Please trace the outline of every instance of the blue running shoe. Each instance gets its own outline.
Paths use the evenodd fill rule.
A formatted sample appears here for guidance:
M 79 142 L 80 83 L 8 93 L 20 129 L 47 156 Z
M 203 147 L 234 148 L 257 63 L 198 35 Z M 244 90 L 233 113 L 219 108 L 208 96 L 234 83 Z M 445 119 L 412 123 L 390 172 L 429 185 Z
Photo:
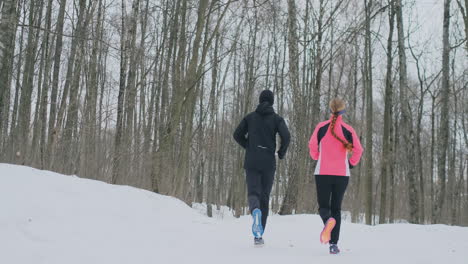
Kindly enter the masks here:
M 260 209 L 257 208 L 252 211 L 253 222 L 252 229 L 253 236 L 257 238 L 261 238 L 263 234 L 263 229 L 261 220 L 262 218 L 262 214 Z

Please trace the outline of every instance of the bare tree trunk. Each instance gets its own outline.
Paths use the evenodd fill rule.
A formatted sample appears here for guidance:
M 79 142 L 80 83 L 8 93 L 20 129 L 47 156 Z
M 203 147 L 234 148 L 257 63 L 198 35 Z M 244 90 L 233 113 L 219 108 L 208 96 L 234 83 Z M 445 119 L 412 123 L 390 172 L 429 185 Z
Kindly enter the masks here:
M 449 158 L 448 167 L 448 171 L 447 175 L 449 188 L 448 197 L 448 211 L 450 215 L 447 215 L 447 223 L 452 225 L 456 225 L 456 216 L 458 209 L 456 205 L 457 203 L 457 190 L 456 183 L 457 185 L 456 172 L 456 161 L 457 157 L 456 153 L 457 137 L 457 116 L 458 112 L 457 107 L 457 96 L 454 96 L 454 113 L 453 113 L 455 117 L 453 122 L 454 122 L 452 130 L 452 136 L 450 136 L 449 143 L 450 149 L 448 149 L 448 160 Z
M 396 191 L 397 189 L 395 185 L 396 185 L 396 179 L 395 175 L 396 171 L 395 169 L 396 167 L 395 162 L 396 164 L 396 156 L 399 140 L 398 141 L 399 123 L 398 119 L 395 114 L 393 119 L 394 123 L 394 130 L 392 131 L 392 135 L 391 140 L 394 140 L 394 142 L 391 142 L 392 151 L 389 153 L 393 154 L 391 156 L 389 169 L 390 181 L 390 202 L 389 207 L 390 205 L 389 218 L 389 223 L 394 223 L 395 219 L 395 203 Z
M 392 57 L 393 50 L 392 41 L 393 43 L 394 24 L 395 16 L 394 3 L 392 0 L 390 3 L 391 6 L 389 10 L 389 32 L 387 44 L 387 67 L 385 89 L 385 102 L 384 119 L 382 156 L 381 167 L 381 189 L 379 223 L 381 224 L 386 223 L 387 199 L 387 180 L 389 176 L 390 157 L 393 155 L 391 151 L 392 149 L 391 142 L 393 122 L 392 121 L 393 94 L 392 75 L 393 55 Z
M 295 141 L 293 144 L 295 146 L 294 151 L 291 156 L 291 160 L 301 159 L 303 145 L 300 141 L 299 137 L 302 124 L 301 117 L 303 114 L 303 110 L 301 106 L 301 96 L 299 84 L 299 69 L 298 46 L 296 8 L 295 2 L 292 0 L 288 0 L 288 39 L 289 61 L 289 76 L 291 84 L 293 96 L 293 107 L 294 111 L 293 118 L 293 124 L 296 132 Z M 282 215 L 288 214 L 292 214 L 294 210 L 298 208 L 298 200 L 300 196 L 299 192 L 301 189 L 299 185 L 303 182 L 302 175 L 304 174 L 300 170 L 298 162 L 293 162 L 289 168 L 289 180 L 287 190 L 279 213 Z
M 13 105 L 12 118 L 10 128 L 10 133 L 8 139 L 8 147 L 13 150 L 11 154 L 11 158 L 7 159 L 10 161 L 13 161 L 16 154 L 14 150 L 14 146 L 16 138 L 18 131 L 16 130 L 17 124 L 19 104 L 19 100 L 21 87 L 21 82 L 20 78 L 22 71 L 23 57 L 24 51 L 23 47 L 24 41 L 24 27 L 21 27 L 21 30 L 19 42 L 19 51 L 17 65 L 15 88 L 15 92 Z M 26 18 L 27 18 L 25 8 L 23 8 L 23 19 L 20 23 L 25 24 Z M 19 7 L 18 12 L 22 9 Z
M 435 127 L 435 111 L 436 103 L 435 105 L 436 98 L 435 96 L 431 94 L 432 101 L 431 108 L 431 151 L 430 182 L 431 204 L 431 223 L 434 224 L 436 223 L 436 198 L 435 196 L 436 192 L 434 184 L 434 165 L 435 159 L 434 161 L 435 153 L 435 143 L 436 145 L 435 138 L 436 134 Z
M 464 0 L 464 7 L 462 1 L 460 0 L 456 0 L 461 13 L 462 13 L 462 15 L 464 23 L 465 35 L 465 40 L 466 50 L 468 53 L 468 0 Z
M 122 154 L 121 146 L 122 138 L 124 127 L 124 103 L 126 91 L 126 80 L 127 62 L 128 58 L 127 53 L 127 45 L 126 41 L 127 35 L 127 27 L 125 22 L 126 10 L 125 0 L 122 0 L 121 5 L 122 11 L 121 9 L 122 14 L 121 23 L 122 27 L 121 31 L 120 48 L 120 68 L 119 91 L 118 95 L 117 116 L 116 130 L 115 137 L 113 159 L 112 179 L 112 183 L 116 184 L 121 175 L 120 174 Z
M 373 133 L 373 117 L 372 74 L 372 58 L 371 35 L 370 26 L 371 22 L 370 18 L 372 5 L 372 1 L 365 0 L 366 21 L 365 54 L 365 63 L 364 74 L 366 94 L 366 140 L 365 163 L 365 191 L 364 191 L 366 199 L 366 225 L 372 225 L 373 203 L 372 204 L 373 196 Z
M 407 93 L 409 90 L 407 75 L 406 55 L 404 41 L 404 32 L 402 8 L 402 4 L 401 0 L 398 0 L 397 5 L 397 17 L 398 39 L 399 62 L 400 70 L 399 74 L 400 76 L 400 95 L 401 117 L 401 130 L 403 134 L 403 145 L 405 149 L 407 163 L 403 164 L 408 180 L 408 190 L 410 213 L 410 223 L 419 223 L 419 208 L 418 204 L 419 194 L 416 186 L 417 176 L 415 170 L 414 134 L 412 117 L 411 113 L 410 104 Z
M 320 0 L 319 15 L 318 22 L 317 20 L 318 26 L 317 33 L 317 40 L 315 44 L 317 49 L 316 54 L 314 65 L 316 68 L 315 78 L 315 82 L 312 99 L 312 104 L 311 108 L 313 113 L 315 113 L 312 122 L 313 124 L 317 124 L 319 120 L 318 118 L 320 115 L 320 92 L 322 80 L 323 70 L 322 46 L 323 33 L 323 19 L 325 11 L 324 5 L 324 1 Z
M 178 0 L 172 9 L 173 15 L 172 14 L 173 19 L 170 27 L 170 34 L 168 44 L 168 52 L 165 60 L 164 73 L 162 79 L 159 117 L 160 115 L 158 128 L 159 132 L 158 142 L 159 142 L 157 149 L 155 144 L 153 147 L 152 154 L 153 164 L 151 169 L 152 187 L 153 191 L 157 192 L 168 193 L 169 189 L 167 182 L 168 178 L 172 180 L 172 174 L 168 175 L 164 175 L 164 173 L 168 173 L 170 166 L 170 158 L 169 147 L 172 142 L 168 142 L 167 134 L 171 133 L 168 122 L 170 117 L 167 111 L 169 83 L 169 75 L 170 65 L 177 42 L 177 35 L 180 6 L 180 0 Z M 164 30 L 164 38 L 165 40 L 168 30 Z M 163 20 L 167 20 L 167 15 L 165 15 Z M 169 0 L 166 5 L 168 7 Z M 164 56 L 160 59 L 163 60 Z
M 442 209 L 444 205 L 446 193 L 446 157 L 449 140 L 449 119 L 448 115 L 449 109 L 449 92 L 450 80 L 449 82 L 450 74 L 449 62 L 450 52 L 449 34 L 450 20 L 450 0 L 444 0 L 444 9 L 443 32 L 443 42 L 442 65 L 442 71 L 441 106 L 440 122 L 438 132 L 438 187 L 436 197 L 437 200 L 435 210 L 435 222 L 440 222 L 442 219 Z
M 136 83 L 138 63 L 137 58 L 138 57 L 136 45 L 137 31 L 137 19 L 139 16 L 140 0 L 134 0 L 132 4 L 132 9 L 128 26 L 126 50 L 129 61 L 125 92 L 124 111 L 124 126 L 122 138 L 123 138 L 123 145 L 126 149 L 122 148 L 120 152 L 122 156 L 120 162 L 123 165 L 119 171 L 120 177 L 116 179 L 116 183 L 127 184 L 132 184 L 134 179 L 128 178 L 137 176 L 130 174 L 131 171 L 135 171 L 134 154 L 134 138 L 138 136 L 135 133 L 133 125 L 135 120 L 134 116 L 136 111 L 135 109 L 137 90 Z
M 139 155 L 135 155 L 135 163 L 139 163 L 139 176 L 138 180 L 141 187 L 149 190 L 151 189 L 150 180 L 147 176 L 148 169 L 147 165 L 148 161 L 151 138 L 151 133 L 153 118 L 153 114 L 155 98 L 150 94 L 150 90 L 154 92 L 153 86 L 147 83 L 148 78 L 147 75 L 151 70 L 152 67 L 156 68 L 157 60 L 154 60 L 154 65 L 152 65 L 148 70 L 146 64 L 147 63 L 146 56 L 146 44 L 148 19 L 150 10 L 149 9 L 149 0 L 146 0 L 146 3 L 142 11 L 144 14 L 141 23 L 141 33 L 140 44 L 138 52 L 137 59 L 140 63 L 140 81 L 141 85 L 140 94 L 140 119 L 143 124 L 140 121 L 138 128 L 141 129 L 141 136 L 144 138 L 141 146 L 141 151 L 135 150 Z M 148 111 L 146 111 L 146 99 L 148 93 L 150 97 L 150 105 Z M 137 148 L 139 148 L 140 141 L 138 141 Z M 149 118 L 145 118 L 147 114 Z M 139 135 L 138 139 L 140 139 Z
M 101 165 L 103 158 L 106 162 L 105 166 L 97 166 L 93 179 L 102 180 L 107 182 L 111 182 L 111 175 L 108 174 L 108 166 L 112 167 L 112 158 L 110 157 L 108 158 L 111 147 L 107 148 L 110 143 L 106 140 L 110 137 L 107 134 L 108 120 L 105 116 L 109 106 L 107 104 L 107 110 L 104 104 L 105 91 L 107 80 L 107 65 L 109 50 L 108 46 L 101 42 L 101 51 L 99 55 L 98 64 L 98 68 L 99 76 L 98 80 L 99 98 L 99 107 L 97 126 L 97 140 L 99 140 L 95 147 L 98 150 L 96 155 L 97 159 L 96 163 Z M 97 36 L 101 39 L 105 38 L 104 30 L 102 30 L 100 36 Z M 102 11 L 103 17 L 106 12 L 105 6 L 104 6 Z M 104 18 L 101 22 L 104 28 Z
M 34 112 L 34 116 L 31 127 L 32 127 L 32 141 L 31 146 L 28 150 L 29 158 L 29 164 L 32 166 L 37 166 L 37 157 L 39 145 L 40 135 L 41 128 L 40 127 L 39 116 L 41 103 L 43 95 L 43 90 L 42 83 L 44 68 L 44 61 L 45 63 L 44 55 L 46 48 L 44 45 L 46 43 L 42 40 L 41 46 L 38 51 L 42 52 L 39 57 L 39 68 L 37 84 L 37 91 L 36 102 L 33 104 L 35 108 Z M 43 2 L 42 2 L 40 7 L 41 11 L 41 15 L 42 17 Z M 38 30 L 37 36 L 38 41 L 40 37 L 40 33 Z
M 27 156 L 26 156 L 29 144 L 31 113 L 31 103 L 33 86 L 35 61 L 38 43 L 37 37 L 38 37 L 37 30 L 29 30 L 28 35 L 28 40 L 26 48 L 26 58 L 19 106 L 19 115 L 18 124 L 16 127 L 16 138 L 14 141 L 15 147 L 14 149 L 19 152 L 18 163 L 23 164 L 27 163 Z M 40 20 L 37 18 L 41 16 L 39 12 L 41 8 L 37 8 L 40 3 L 32 0 L 30 4 L 29 24 L 32 25 L 39 26 Z
M 79 97 L 80 84 L 82 69 L 85 53 L 85 41 L 87 34 L 88 23 L 89 21 L 97 1 L 86 10 L 86 0 L 80 0 L 79 7 L 79 17 L 77 23 L 78 23 L 76 33 L 78 41 L 77 46 L 77 58 L 74 64 L 74 69 L 72 75 L 72 79 L 70 84 L 69 103 L 68 109 L 66 117 L 67 117 L 63 133 L 63 140 L 61 140 L 62 147 L 64 147 L 62 154 L 64 158 L 63 163 L 64 167 L 63 170 L 68 173 L 78 174 L 79 166 L 79 162 L 76 162 L 75 158 L 79 157 L 78 152 L 78 114 L 80 102 Z
M 220 34 L 217 30 L 215 33 L 216 36 L 214 49 L 213 54 L 213 64 L 211 80 L 210 105 L 210 115 L 211 125 L 210 132 L 214 133 L 218 126 L 216 115 L 217 111 L 217 101 L 218 63 L 218 53 L 220 37 Z M 213 170 L 209 173 L 208 177 L 207 190 L 207 213 L 209 217 L 212 217 L 212 206 L 215 202 L 215 187 L 216 189 L 215 176 L 216 170 L 214 166 L 216 166 L 216 162 L 212 161 Z M 212 149 L 211 153 L 216 153 L 217 147 L 216 140 L 212 140 Z M 203 94 L 200 96 L 203 97 Z
M 182 112 L 178 118 L 187 118 L 183 122 L 181 139 L 182 141 L 180 148 L 172 147 L 172 156 L 175 157 L 179 148 L 180 151 L 178 161 L 172 161 L 172 164 L 174 164 L 171 189 L 171 195 L 175 195 L 180 198 L 183 196 L 178 196 L 177 191 L 181 189 L 184 180 L 188 177 L 186 165 L 188 166 L 189 160 L 189 148 L 184 148 L 182 144 L 188 144 L 187 140 L 189 136 L 188 134 L 193 124 L 192 116 L 184 110 L 182 105 L 184 100 L 187 106 L 190 99 L 184 99 L 184 92 L 186 88 L 184 82 L 186 71 L 185 65 L 187 56 L 188 56 L 186 51 L 187 47 L 187 40 L 185 32 L 187 25 L 186 21 L 187 15 L 187 0 L 181 0 L 180 17 L 181 21 L 179 30 L 180 32 L 178 54 L 173 67 L 173 91 L 172 102 L 176 101 L 180 103 L 181 110 Z M 183 164 L 183 166 L 175 166 L 175 164 Z M 193 90 L 196 87 L 192 87 Z
M 358 39 L 357 36 L 354 40 L 353 47 L 354 51 L 353 56 L 354 57 L 353 62 L 353 100 L 351 108 L 353 113 L 352 120 L 352 124 L 356 123 L 358 109 L 357 104 L 358 93 L 357 95 L 359 81 L 358 78 L 358 72 L 359 52 Z M 361 170 L 362 166 L 359 165 L 357 169 L 358 169 L 358 173 L 354 173 L 352 183 L 355 189 L 353 193 L 353 200 L 354 200 L 352 208 L 352 222 L 355 223 L 359 222 L 360 218 L 361 210 L 360 211 L 361 194 L 360 190 L 361 186 Z
M 5 154 L 3 146 L 7 134 L 10 100 L 10 87 L 12 78 L 13 62 L 15 47 L 17 20 L 17 0 L 5 0 L 1 11 L 0 30 L 2 33 L 0 36 L 0 153 L 1 151 L 0 157 Z
M 62 52 L 63 40 L 64 17 L 65 13 L 66 0 L 61 0 L 59 12 L 57 20 L 56 33 L 56 38 L 54 57 L 53 77 L 52 82 L 51 92 L 50 111 L 49 115 L 48 136 L 48 142 L 46 154 L 46 167 L 50 169 L 53 158 L 52 154 L 54 145 L 57 135 L 55 127 L 57 106 L 58 86 Z
M 42 96 L 41 101 L 39 122 L 38 123 L 40 130 L 40 145 L 39 149 L 40 159 L 40 168 L 45 170 L 46 166 L 46 155 L 45 150 L 47 142 L 46 141 L 47 115 L 47 109 L 49 89 L 49 77 L 52 60 L 50 54 L 52 46 L 49 51 L 49 42 L 52 18 L 52 0 L 49 0 L 48 2 L 46 14 L 46 26 L 47 32 L 44 32 L 43 49 L 43 59 L 46 60 L 45 65 Z
M 426 204 L 425 201 L 425 187 L 423 159 L 423 155 L 421 138 L 422 130 L 422 123 L 425 99 L 425 95 L 437 78 L 438 74 L 424 89 L 425 81 L 426 81 L 423 77 L 421 72 L 420 61 L 420 56 L 416 55 L 411 47 L 409 47 L 413 58 L 415 60 L 416 64 L 420 90 L 420 96 L 418 108 L 416 137 L 417 161 L 417 170 L 419 175 L 420 191 L 420 214 L 421 222 L 424 223 L 426 218 L 425 213 Z M 432 165 L 433 152 L 431 152 L 431 170 L 430 174 L 431 176 L 430 180 L 432 189 L 433 163 Z M 433 199 L 432 192 L 431 193 L 431 199 Z M 434 136 L 432 134 L 432 139 Z M 434 109 L 431 110 L 434 111 Z M 432 202 L 431 205 L 432 208 Z
M 80 160 L 80 176 L 87 178 L 97 178 L 95 174 L 97 169 L 96 144 L 97 143 L 96 138 L 97 133 L 96 128 L 96 112 L 99 81 L 98 82 L 99 77 L 98 54 L 100 47 L 100 39 L 102 34 L 103 28 L 102 18 L 103 14 L 103 5 L 102 0 L 99 0 L 98 6 L 97 17 L 95 24 L 92 48 L 90 62 L 89 66 L 90 70 L 90 75 L 89 82 L 86 87 L 86 99 L 85 97 L 86 106 L 84 112 L 84 121 L 83 130 L 81 133 L 81 140 L 82 148 L 80 152 L 81 157 Z

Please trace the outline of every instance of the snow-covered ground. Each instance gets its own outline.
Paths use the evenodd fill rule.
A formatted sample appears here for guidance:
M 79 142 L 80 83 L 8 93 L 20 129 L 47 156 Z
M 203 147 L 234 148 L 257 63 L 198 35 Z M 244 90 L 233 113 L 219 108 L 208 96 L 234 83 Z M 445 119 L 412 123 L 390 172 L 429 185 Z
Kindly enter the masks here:
M 243 263 L 344 263 L 348 264 L 381 263 L 437 263 L 468 264 L 468 228 L 437 225 L 426 226 L 405 224 L 370 226 L 343 222 L 340 243 L 342 254 L 329 256 L 327 246 L 320 244 L 318 238 L 322 225 L 318 215 L 272 216 L 264 236 L 266 244 L 263 248 L 254 248 L 250 230 L 250 218 L 246 216 L 239 219 L 232 218 L 226 210 L 213 219 L 202 215 L 203 205 L 197 205 L 195 210 L 176 199 L 125 186 L 115 186 L 95 181 L 19 166 L 0 164 L 0 264 L 60 264 L 77 263 L 81 264 L 154 263 Z

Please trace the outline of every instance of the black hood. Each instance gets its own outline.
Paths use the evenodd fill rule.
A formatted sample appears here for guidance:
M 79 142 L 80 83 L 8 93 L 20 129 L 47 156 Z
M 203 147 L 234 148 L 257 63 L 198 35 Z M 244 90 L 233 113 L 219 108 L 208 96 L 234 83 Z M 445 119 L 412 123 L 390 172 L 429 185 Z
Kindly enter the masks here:
M 271 104 L 268 102 L 263 102 L 258 105 L 255 111 L 261 115 L 267 115 L 275 113 L 273 108 Z

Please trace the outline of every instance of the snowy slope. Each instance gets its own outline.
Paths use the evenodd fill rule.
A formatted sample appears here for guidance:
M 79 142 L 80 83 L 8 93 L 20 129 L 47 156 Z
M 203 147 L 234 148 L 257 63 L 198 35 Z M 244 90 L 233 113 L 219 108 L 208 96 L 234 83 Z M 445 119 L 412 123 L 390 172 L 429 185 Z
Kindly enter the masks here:
M 439 225 L 426 226 L 403 224 L 371 226 L 343 223 L 340 243 L 342 254 L 334 256 L 328 254 L 328 248 L 317 241 L 322 223 L 317 215 L 271 216 L 265 235 L 266 246 L 262 248 L 253 248 L 250 230 L 250 218 L 246 216 L 239 219 L 228 217 L 210 219 L 176 199 L 125 186 L 115 186 L 95 181 L 19 166 L 0 164 L 0 263 L 11 264 L 60 264 L 77 263 L 81 264 L 154 263 L 295 263 L 344 263 L 348 264 L 379 263 L 437 263 L 468 264 L 468 228 Z

